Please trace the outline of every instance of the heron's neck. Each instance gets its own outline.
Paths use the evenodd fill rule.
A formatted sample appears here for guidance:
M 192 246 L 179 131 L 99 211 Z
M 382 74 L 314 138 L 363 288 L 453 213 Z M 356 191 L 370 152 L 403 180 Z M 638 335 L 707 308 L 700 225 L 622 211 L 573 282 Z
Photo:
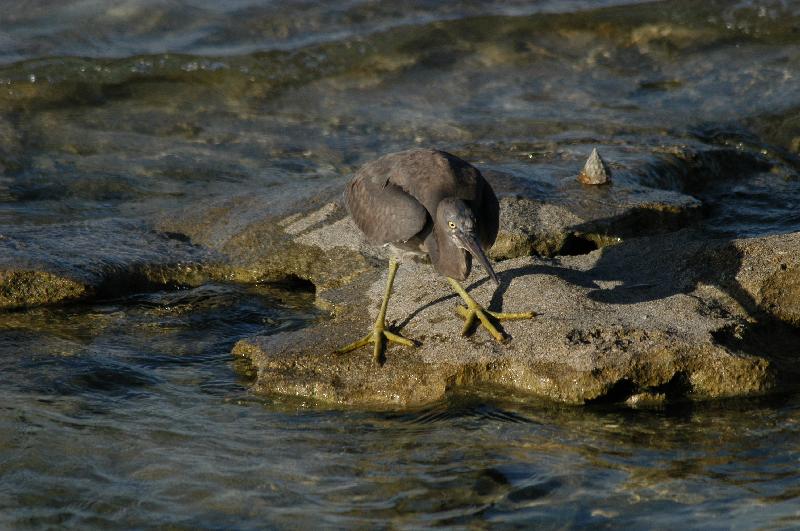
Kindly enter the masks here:
M 426 244 L 432 264 L 439 273 L 458 280 L 464 280 L 469 274 L 471 267 L 471 255 L 461 248 L 456 245 L 445 229 L 441 228 L 441 224 L 436 223 L 432 232 L 426 240 Z

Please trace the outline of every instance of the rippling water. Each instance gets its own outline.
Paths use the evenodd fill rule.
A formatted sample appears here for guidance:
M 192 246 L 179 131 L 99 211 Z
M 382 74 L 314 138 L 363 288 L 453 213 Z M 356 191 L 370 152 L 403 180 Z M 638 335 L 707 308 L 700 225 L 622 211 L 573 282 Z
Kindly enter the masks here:
M 600 145 L 608 160 L 645 167 L 658 162 L 651 154 L 685 148 L 727 148 L 734 157 L 712 180 L 703 174 L 678 183 L 665 175 L 618 172 L 618 180 L 692 193 L 708 203 L 704 228 L 739 237 L 800 230 L 800 3 L 789 1 L 406 1 L 231 1 L 67 0 L 62 2 L 5 0 L 0 11 L 0 233 L 28 243 L 27 252 L 76 254 L 82 245 L 108 244 L 106 260 L 146 253 L 119 234 L 151 218 L 212 198 L 266 190 L 286 192 L 345 173 L 379 154 L 416 145 L 438 145 L 491 169 L 527 178 L 546 200 L 579 200 L 569 182 L 592 146 Z M 598 405 L 568 408 L 480 391 L 417 411 L 358 412 L 249 393 L 248 368 L 231 359 L 230 348 L 241 337 L 303 326 L 324 316 L 311 294 L 269 285 L 209 284 L 195 288 L 136 293 L 91 303 L 0 313 L 0 528 L 103 527 L 243 528 L 332 526 L 395 527 L 505 525 L 782 528 L 799 526 L 800 401 L 795 397 L 679 406 L 643 411 Z

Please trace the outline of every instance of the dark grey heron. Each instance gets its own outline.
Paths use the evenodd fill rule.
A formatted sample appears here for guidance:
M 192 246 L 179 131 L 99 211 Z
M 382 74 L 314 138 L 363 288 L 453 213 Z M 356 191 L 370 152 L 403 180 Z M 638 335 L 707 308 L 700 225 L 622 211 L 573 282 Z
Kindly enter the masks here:
M 345 192 L 346 206 L 355 223 L 372 243 L 391 246 L 388 278 L 381 307 L 372 331 L 365 337 L 338 350 L 344 353 L 372 343 L 375 362 L 381 362 L 386 341 L 414 347 L 414 342 L 387 330 L 385 321 L 387 308 L 400 258 L 406 255 L 428 256 L 436 271 L 444 275 L 467 306 L 457 306 L 457 312 L 465 319 L 462 334 L 469 335 L 477 319 L 497 341 L 502 342 L 507 336 L 492 322 L 496 320 L 534 318 L 535 312 L 505 313 L 489 311 L 475 301 L 460 284 L 470 274 L 472 257 L 479 261 L 497 287 L 501 284 L 485 253 L 497 236 L 499 221 L 499 204 L 493 190 L 477 169 L 465 161 L 446 152 L 428 149 L 414 149 L 383 156 L 362 166 L 349 183 Z

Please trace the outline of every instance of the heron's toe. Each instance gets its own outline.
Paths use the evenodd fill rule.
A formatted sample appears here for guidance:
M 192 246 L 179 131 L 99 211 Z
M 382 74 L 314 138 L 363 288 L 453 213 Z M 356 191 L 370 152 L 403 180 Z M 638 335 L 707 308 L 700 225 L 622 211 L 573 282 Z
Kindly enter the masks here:
M 462 335 L 467 336 L 474 332 L 476 319 L 492 336 L 497 342 L 504 342 L 509 338 L 502 329 L 495 322 L 500 320 L 523 319 L 530 319 L 536 316 L 536 312 L 506 313 L 489 311 L 477 304 L 473 307 L 458 306 L 457 311 L 465 320 L 462 330 Z
M 394 343 L 409 347 L 413 347 L 417 344 L 412 340 L 405 338 L 386 329 L 385 326 L 376 326 L 368 335 L 333 352 L 337 354 L 343 354 L 357 349 L 370 344 L 373 344 L 373 359 L 377 364 L 382 364 L 386 356 L 384 356 L 387 343 Z

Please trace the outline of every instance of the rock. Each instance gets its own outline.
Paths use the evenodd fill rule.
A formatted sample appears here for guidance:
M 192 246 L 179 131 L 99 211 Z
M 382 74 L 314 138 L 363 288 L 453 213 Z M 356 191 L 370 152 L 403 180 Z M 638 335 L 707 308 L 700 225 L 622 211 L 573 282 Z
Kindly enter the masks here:
M 480 328 L 471 338 L 460 337 L 461 322 L 453 310 L 458 299 L 428 265 L 404 264 L 398 273 L 388 315 L 403 335 L 423 342 L 416 350 L 390 346 L 385 366 L 374 366 L 367 348 L 340 356 L 332 350 L 366 334 L 377 313 L 386 274 L 373 272 L 344 287 L 327 292 L 325 298 L 334 308 L 332 318 L 305 330 L 242 340 L 234 347 L 234 354 L 247 358 L 257 372 L 256 391 L 285 394 L 335 403 L 370 407 L 411 406 L 437 400 L 453 390 L 478 385 L 518 391 L 567 403 L 583 403 L 611 398 L 622 402 L 636 395 L 702 399 L 759 394 L 794 387 L 799 368 L 785 360 L 800 354 L 800 341 L 791 328 L 770 340 L 784 349 L 781 356 L 760 344 L 731 340 L 731 329 L 743 335 L 785 314 L 771 310 L 776 300 L 768 286 L 776 274 L 794 278 L 800 271 L 800 254 L 781 255 L 785 260 L 762 259 L 762 248 L 788 249 L 800 244 L 800 233 L 754 240 L 709 242 L 689 230 L 670 235 L 635 239 L 583 255 L 552 258 L 521 257 L 496 264 L 504 286 L 496 292 L 479 269 L 466 283 L 477 300 L 507 311 L 535 310 L 541 314 L 534 320 L 502 323 L 512 338 L 507 344 L 497 344 Z M 761 317 L 752 315 L 740 302 L 741 291 L 761 294 L 750 297 L 755 308 L 764 310 Z M 778 301 L 781 308 L 796 308 L 796 298 Z M 710 256 L 727 265 L 719 270 L 708 264 Z M 729 264 L 732 252 L 741 258 Z
M 564 206 L 551 204 L 523 197 L 506 196 L 500 198 L 500 226 L 497 238 L 488 255 L 495 260 L 501 260 L 534 254 L 547 257 L 563 254 L 569 254 L 570 238 L 576 238 L 572 228 L 580 225 L 586 221 Z M 587 241 L 589 250 L 598 247 Z
M 611 173 L 605 162 L 599 154 L 597 148 L 594 148 L 582 170 L 578 176 L 578 181 L 587 185 L 597 185 L 610 183 L 611 177 Z
M 210 249 L 226 260 L 226 279 L 242 282 L 279 281 L 289 279 L 301 279 L 313 283 L 319 291 L 343 285 L 375 266 L 374 259 L 386 256 L 380 250 L 368 245 L 350 219 L 340 201 L 345 179 L 338 179 L 319 188 L 292 189 L 268 194 L 252 194 L 213 201 L 159 221 L 157 225 L 160 231 L 181 234 L 194 243 Z
M 795 232 L 763 238 L 746 239 L 735 241 L 721 252 L 709 252 L 702 258 L 705 262 L 705 278 L 714 278 L 729 292 L 746 311 L 752 314 L 764 313 L 793 326 L 800 327 L 800 270 L 795 266 L 800 255 L 800 240 Z
M 214 260 L 210 253 L 172 235 L 154 232 L 141 223 L 101 220 L 93 222 L 0 228 L 0 309 L 7 309 L 59 303 L 99 296 L 116 296 L 141 290 L 182 285 L 196 285 L 213 276 Z
M 7 116 L 0 114 L 0 178 L 4 174 L 19 170 L 21 167 L 21 162 L 23 158 L 23 151 L 19 137 L 21 136 Z M 3 184 L 0 180 L 0 200 L 4 199 L 5 192 L 3 189 Z
M 80 299 L 86 296 L 90 288 L 81 282 L 42 270 L 30 269 L 17 269 L 9 268 L 0 272 L 0 308 L 15 308 L 57 303 Z
M 603 199 L 586 206 L 576 202 L 571 205 L 544 202 L 520 196 L 505 196 L 500 198 L 501 209 L 499 230 L 496 242 L 489 252 L 491 258 L 499 260 L 534 254 L 546 257 L 581 254 L 610 245 L 616 245 L 625 238 L 669 232 L 690 226 L 700 220 L 702 203 L 696 198 L 675 192 L 632 185 L 617 186 L 610 194 L 603 190 Z
M 797 161 L 796 156 L 800 154 L 800 106 L 794 106 L 788 109 L 782 109 L 779 113 L 763 115 L 759 115 L 751 119 L 752 125 L 767 142 L 789 150 L 789 152 L 795 156 L 795 164 Z
M 648 392 L 643 392 L 641 393 L 633 394 L 626 399 L 625 404 L 633 408 L 649 408 L 663 406 L 667 400 L 666 393 Z

